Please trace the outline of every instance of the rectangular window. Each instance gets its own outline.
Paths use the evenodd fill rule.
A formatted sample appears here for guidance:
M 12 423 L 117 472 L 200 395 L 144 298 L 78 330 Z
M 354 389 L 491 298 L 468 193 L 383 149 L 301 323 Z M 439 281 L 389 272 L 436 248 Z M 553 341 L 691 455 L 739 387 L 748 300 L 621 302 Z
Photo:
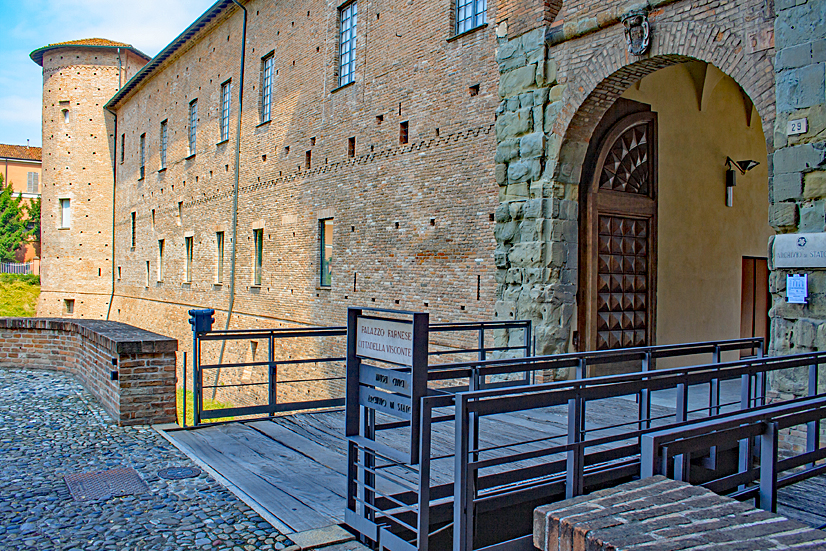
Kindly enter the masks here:
M 339 86 L 343 86 L 354 81 L 355 58 L 356 50 L 357 2 L 352 2 L 340 10 L 339 73 Z
M 27 172 L 27 192 L 33 194 L 39 194 L 39 173 L 35 172 Z
M 168 133 L 168 120 L 161 121 L 160 132 L 160 169 L 166 169 L 167 165 L 167 155 Z
M 74 299 L 64 299 L 64 313 L 70 315 L 74 314 L 74 309 L 75 301 Z
M 155 228 L 155 209 L 152 209 L 151 212 L 151 228 L 154 232 Z
M 274 54 L 271 54 L 262 59 L 261 92 L 261 101 L 260 118 L 262 123 L 270 121 L 271 117 L 272 90 L 273 80 Z
M 185 282 L 188 283 L 192 282 L 192 278 L 193 250 L 193 237 L 185 237 L 186 256 L 185 269 Z
M 158 282 L 162 282 L 164 278 L 164 245 L 165 243 L 163 239 L 158 240 L 158 245 L 157 280 Z
M 486 20 L 487 0 L 457 0 L 457 24 L 456 33 L 460 34 L 485 24 Z
M 134 210 L 131 214 L 131 247 L 133 250 L 136 246 L 136 213 Z
M 221 108 L 220 131 L 220 140 L 225 141 L 229 139 L 229 123 L 232 87 L 231 81 L 226 81 L 221 88 Z
M 254 237 L 254 246 L 255 250 L 254 255 L 253 284 L 260 286 L 262 281 L 263 250 L 263 229 L 253 229 Z
M 125 133 L 121 135 L 121 139 L 120 158 L 120 163 L 124 163 L 125 155 Z
M 219 284 L 223 283 L 224 255 L 224 232 L 216 232 L 216 248 L 217 246 L 216 255 L 216 265 L 216 283 Z
M 356 141 L 356 137 L 352 137 L 348 138 L 348 157 L 353 158 L 355 155 Z
M 331 286 L 332 277 L 331 270 L 331 265 L 333 258 L 333 219 L 324 219 L 319 221 L 320 243 L 320 286 Z
M 405 121 L 400 123 L 399 144 L 407 144 L 409 139 L 409 121 Z
M 139 179 L 144 179 L 145 175 L 145 141 L 146 133 L 140 135 L 140 175 Z
M 198 109 L 198 104 L 197 99 L 189 103 L 189 127 L 188 138 L 189 156 L 195 155 L 197 142 L 196 143 L 196 138 L 198 115 L 197 117 Z
M 312 160 L 312 152 L 310 151 L 306 151 L 305 156 L 305 169 L 309 170 L 311 168 Z
M 71 200 L 68 198 L 64 198 L 59 200 L 60 206 L 61 224 L 60 228 L 69 228 L 71 223 Z
M 149 287 L 150 277 L 150 261 L 147 260 L 145 263 L 145 287 Z

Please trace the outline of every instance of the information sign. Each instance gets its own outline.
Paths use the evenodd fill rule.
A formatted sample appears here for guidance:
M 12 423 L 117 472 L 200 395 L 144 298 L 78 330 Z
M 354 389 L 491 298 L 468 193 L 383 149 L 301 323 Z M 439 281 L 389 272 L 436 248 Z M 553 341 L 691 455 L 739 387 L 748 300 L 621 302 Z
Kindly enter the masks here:
M 359 317 L 357 324 L 357 343 L 356 354 L 363 357 L 381 360 L 401 365 L 412 366 L 413 336 L 412 323 L 385 319 L 379 319 L 363 317 Z
M 786 282 L 786 299 L 788 304 L 804 304 L 807 302 L 808 288 L 807 274 L 794 274 L 792 275 L 787 275 Z

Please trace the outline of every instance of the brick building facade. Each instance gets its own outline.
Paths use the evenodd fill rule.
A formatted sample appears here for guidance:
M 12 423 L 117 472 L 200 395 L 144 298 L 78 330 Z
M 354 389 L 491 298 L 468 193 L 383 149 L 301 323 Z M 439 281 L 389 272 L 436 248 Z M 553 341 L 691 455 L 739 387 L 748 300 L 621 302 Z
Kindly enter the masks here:
M 85 144 L 68 149 L 50 114 L 58 107 L 50 82 L 64 67 L 55 57 L 74 51 L 67 46 L 44 53 L 44 217 L 54 217 L 75 171 L 86 171 L 89 234 L 69 244 L 58 230 L 43 235 L 53 243 L 38 314 L 60 315 L 70 292 L 82 287 L 89 301 L 74 306 L 75 317 L 106 317 L 159 331 L 187 342 L 186 309 L 215 307 L 217 326 L 224 327 L 232 303 L 232 327 L 341 324 L 348 305 L 430 311 L 432 320 L 532 319 L 539 352 L 736 337 L 763 324 L 767 309 L 768 277 L 755 277 L 757 288 L 741 288 L 741 275 L 767 265 L 766 247 L 773 232 L 824 231 L 824 223 L 798 227 L 797 208 L 824 209 L 817 196 L 776 194 L 778 106 L 788 106 L 777 83 L 795 80 L 808 89 L 811 128 L 806 148 L 822 150 L 823 60 L 822 2 L 651 0 L 641 3 L 552 0 L 448 1 L 395 4 L 369 0 L 340 4 L 313 0 L 296 4 L 245 2 L 247 16 L 230 1 L 220 0 L 148 64 L 133 48 L 132 78 L 115 87 L 116 66 L 65 84 L 94 97 L 93 130 L 76 128 Z M 797 17 L 809 22 L 806 35 L 784 30 L 782 48 L 804 46 L 810 57 L 788 56 L 788 70 L 807 73 L 794 79 L 775 66 L 775 35 Z M 726 195 L 726 158 L 757 160 L 759 168 L 742 176 L 733 202 Z M 622 187 L 599 179 L 613 153 L 624 171 Z M 242 45 L 245 50 L 240 142 L 236 138 Z M 786 323 L 778 288 L 774 283 L 773 328 Z M 786 350 L 787 333 L 774 331 L 772 350 Z M 238 170 L 237 223 L 232 220 L 236 166 Z M 811 163 L 788 169 L 796 174 L 817 169 Z M 668 109 L 678 98 L 695 108 Z M 643 152 L 637 137 L 660 148 Z M 826 316 L 807 310 L 816 325 Z M 620 196 L 630 184 L 636 197 Z M 109 138 L 99 152 L 94 141 Z

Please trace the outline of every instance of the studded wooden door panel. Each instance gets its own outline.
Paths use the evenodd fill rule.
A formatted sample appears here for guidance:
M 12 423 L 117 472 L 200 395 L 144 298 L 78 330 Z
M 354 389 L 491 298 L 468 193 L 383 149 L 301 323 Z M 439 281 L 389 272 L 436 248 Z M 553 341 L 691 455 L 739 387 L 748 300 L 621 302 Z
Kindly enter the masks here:
M 600 215 L 598 235 L 597 308 L 596 349 L 600 350 L 641 346 L 647 344 L 648 311 L 648 292 L 649 221 L 614 216 Z
M 656 114 L 644 111 L 620 119 L 606 134 L 599 147 L 596 166 L 585 196 L 587 229 L 584 233 L 584 253 L 583 292 L 580 296 L 581 320 L 580 329 L 585 335 L 580 348 L 598 350 L 644 346 L 654 344 L 655 315 L 657 178 L 656 169 Z

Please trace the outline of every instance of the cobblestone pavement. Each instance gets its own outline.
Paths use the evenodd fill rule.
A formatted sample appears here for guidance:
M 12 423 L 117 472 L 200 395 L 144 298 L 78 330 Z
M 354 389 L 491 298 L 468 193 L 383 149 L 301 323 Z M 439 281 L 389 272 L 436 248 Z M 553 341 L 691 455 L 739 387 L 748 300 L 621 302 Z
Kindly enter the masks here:
M 63 373 L 0 369 L 0 549 L 115 550 L 165 550 L 200 549 L 241 551 L 283 549 L 293 544 L 241 501 L 207 474 L 183 480 L 166 480 L 158 476 L 158 470 L 167 467 L 196 466 L 153 429 L 146 427 L 118 427 L 90 395 L 69 375 Z M 150 488 L 149 493 L 91 501 L 75 501 L 63 478 L 66 474 L 99 471 L 122 467 L 133 467 Z

